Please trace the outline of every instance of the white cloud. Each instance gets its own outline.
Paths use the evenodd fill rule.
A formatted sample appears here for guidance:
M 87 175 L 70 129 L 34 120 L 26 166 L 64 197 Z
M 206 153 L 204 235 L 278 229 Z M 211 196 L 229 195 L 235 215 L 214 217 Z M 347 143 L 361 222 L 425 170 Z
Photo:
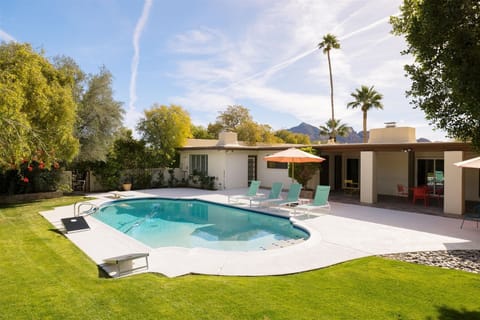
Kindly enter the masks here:
M 12 36 L 3 30 L 0 29 L 0 39 L 6 42 L 8 42 L 12 41 L 16 42 L 16 39 Z
M 373 2 L 359 2 L 355 0 L 331 1 L 307 0 L 283 0 L 256 6 L 256 21 L 247 25 L 244 32 L 233 36 L 208 26 L 178 34 L 171 39 L 171 49 L 184 55 L 178 57 L 178 67 L 174 74 L 178 85 L 184 87 L 184 95 L 170 98 L 195 112 L 199 110 L 217 112 L 234 103 L 246 103 L 255 119 L 257 112 L 274 112 L 290 115 L 289 121 L 303 121 L 316 125 L 323 124 L 330 116 L 330 93 L 327 58 L 316 46 L 325 34 L 334 33 L 341 42 L 341 49 L 332 51 L 332 65 L 334 78 L 335 116 L 358 130 L 362 128 L 362 120 L 357 111 L 346 109 L 346 103 L 351 100 L 350 93 L 361 84 L 374 85 L 377 90 L 390 90 L 401 87 L 396 94 L 385 95 L 386 111 L 372 115 L 372 124 L 377 125 L 392 120 L 387 113 L 400 106 L 409 106 L 403 92 L 407 81 L 404 76 L 403 65 L 410 62 L 409 58 L 400 56 L 400 52 L 404 47 L 403 39 L 390 35 L 389 16 L 396 13 L 400 4 L 387 0 L 377 0 Z M 412 119 L 420 119 L 418 110 L 412 114 Z M 405 112 L 405 121 L 409 122 L 409 113 Z M 198 54 L 204 55 L 200 61 Z
M 173 51 L 178 53 L 202 55 L 214 54 L 218 54 L 227 49 L 228 45 L 226 38 L 220 31 L 206 27 L 187 31 L 183 33 L 175 35 L 168 43 L 168 47 Z

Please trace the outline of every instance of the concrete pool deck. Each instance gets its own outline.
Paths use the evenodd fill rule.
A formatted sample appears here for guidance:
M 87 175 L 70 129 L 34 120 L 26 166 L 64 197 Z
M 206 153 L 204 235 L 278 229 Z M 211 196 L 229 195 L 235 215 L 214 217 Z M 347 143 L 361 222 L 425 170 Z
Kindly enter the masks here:
M 84 217 L 90 226 L 90 230 L 65 234 L 69 239 L 98 265 L 103 264 L 105 259 L 126 254 L 142 252 L 149 253 L 149 272 L 161 273 L 169 278 L 189 274 L 197 274 L 243 276 L 279 275 L 301 272 L 325 267 L 350 260 L 373 255 L 418 251 L 469 249 L 480 249 L 480 231 L 474 222 L 466 221 L 464 227 L 460 229 L 461 220 L 422 214 L 331 202 L 331 213 L 305 219 L 301 216 L 292 218 L 292 222 L 308 230 L 311 235 L 307 241 L 265 251 L 241 252 L 218 251 L 200 248 L 188 248 L 170 247 L 153 249 L 89 216 Z M 226 204 L 228 194 L 245 194 L 246 189 L 211 191 L 183 188 L 157 189 L 117 193 L 126 197 L 156 196 L 178 198 L 196 198 Z M 57 228 L 61 227 L 60 219 L 73 216 L 74 210 L 72 206 L 58 207 L 50 211 L 40 213 Z M 97 204 L 112 200 L 112 193 L 90 195 L 97 199 L 88 201 Z

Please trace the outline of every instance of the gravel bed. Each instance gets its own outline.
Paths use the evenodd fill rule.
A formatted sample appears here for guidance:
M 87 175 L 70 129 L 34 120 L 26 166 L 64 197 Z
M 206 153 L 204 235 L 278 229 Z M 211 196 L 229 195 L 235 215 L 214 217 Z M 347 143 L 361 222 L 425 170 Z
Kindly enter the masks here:
M 435 266 L 448 269 L 455 269 L 475 273 L 480 273 L 480 250 L 447 250 L 443 251 L 435 251 L 413 252 L 394 254 L 380 255 L 383 257 L 408 262 L 432 266 Z

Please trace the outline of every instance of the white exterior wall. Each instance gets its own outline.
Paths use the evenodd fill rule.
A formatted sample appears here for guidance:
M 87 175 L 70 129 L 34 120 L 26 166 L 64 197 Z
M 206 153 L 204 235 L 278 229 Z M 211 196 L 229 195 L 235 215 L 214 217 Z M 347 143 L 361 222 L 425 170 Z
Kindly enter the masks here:
M 464 179 L 465 187 L 464 189 L 465 193 L 465 200 L 472 201 L 480 201 L 479 192 L 480 177 L 479 179 L 480 171 L 480 169 L 466 168 L 462 169 L 464 170 L 465 180 Z
M 208 175 L 218 177 L 218 188 L 223 189 L 225 185 L 224 180 L 224 173 L 226 169 L 225 151 L 221 150 L 193 150 L 191 151 L 182 151 L 180 157 L 180 169 L 186 172 L 187 176 L 190 172 L 189 163 L 190 155 L 208 155 Z
M 360 183 L 360 202 L 367 203 L 377 203 L 377 182 L 376 159 L 376 153 L 371 151 L 364 151 L 360 153 L 361 164 L 360 175 L 361 176 Z
M 416 132 L 415 128 L 409 127 L 389 127 L 385 128 L 374 128 L 370 129 L 369 139 L 368 143 L 412 143 L 416 142 Z
M 208 175 L 213 176 L 218 178 L 217 183 L 218 189 L 223 190 L 225 185 L 224 177 L 224 173 L 226 169 L 225 152 L 224 150 L 212 150 L 207 152 L 208 158 Z
M 470 201 L 480 201 L 479 192 L 480 176 L 479 178 L 480 173 L 480 169 L 470 168 L 463 168 L 464 176 L 464 184 L 465 200 Z M 466 153 L 464 156 L 464 160 L 471 159 L 479 156 L 478 154 Z
M 378 152 L 376 164 L 377 172 L 377 190 L 378 194 L 387 195 L 397 195 L 397 184 L 402 184 L 407 187 L 408 185 L 408 152 Z
M 264 156 L 271 155 L 277 151 L 258 151 L 257 172 L 257 176 L 261 183 L 262 187 L 270 188 L 274 182 L 283 182 L 283 189 L 288 189 L 292 182 L 292 179 L 288 177 L 288 169 L 275 169 L 267 168 L 267 161 L 263 160 Z
M 248 156 L 250 153 L 243 151 L 232 150 L 228 150 L 226 153 L 226 165 L 227 167 L 225 173 L 225 189 L 238 188 L 243 188 L 248 186 Z
M 446 151 L 444 160 L 445 162 L 445 168 L 444 205 L 444 212 L 449 213 L 461 215 L 464 211 L 464 176 L 463 169 L 452 164 L 459 162 L 463 160 L 463 151 Z

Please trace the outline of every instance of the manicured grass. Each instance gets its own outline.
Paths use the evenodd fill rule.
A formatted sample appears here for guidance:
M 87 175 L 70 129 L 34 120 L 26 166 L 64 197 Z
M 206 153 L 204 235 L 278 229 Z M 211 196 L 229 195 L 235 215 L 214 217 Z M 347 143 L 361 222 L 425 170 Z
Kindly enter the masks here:
M 156 274 L 145 274 L 119 279 L 99 279 L 96 265 L 67 239 L 57 231 L 37 213 L 50 208 L 75 202 L 80 198 L 62 198 L 0 209 L 0 319 L 353 319 L 480 319 L 480 275 L 457 271 L 416 265 L 373 257 L 352 261 L 328 268 L 294 275 L 269 277 L 226 277 L 193 275 L 170 279 Z

